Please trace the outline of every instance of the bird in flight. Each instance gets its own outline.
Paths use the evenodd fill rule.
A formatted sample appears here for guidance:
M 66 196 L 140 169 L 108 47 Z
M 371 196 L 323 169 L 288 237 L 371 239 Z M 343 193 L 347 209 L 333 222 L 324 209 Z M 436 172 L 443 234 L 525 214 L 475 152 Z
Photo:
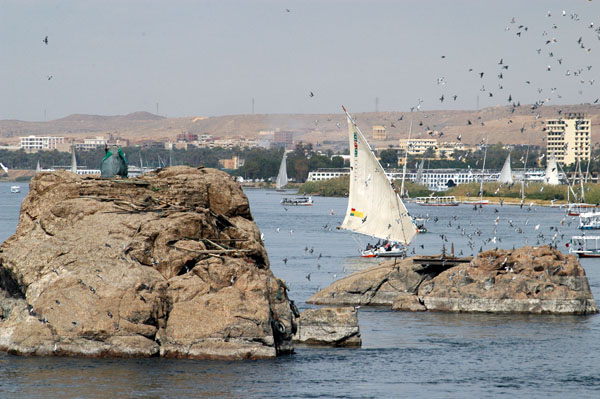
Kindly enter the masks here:
M 44 42 L 47 46 L 48 44 L 48 36 L 45 36 L 44 40 L 43 38 L 43 44 Z
M 53 75 L 48 75 L 47 78 L 47 80 L 51 80 L 53 77 Z
M 314 97 L 314 93 L 312 91 L 309 93 L 309 97 Z

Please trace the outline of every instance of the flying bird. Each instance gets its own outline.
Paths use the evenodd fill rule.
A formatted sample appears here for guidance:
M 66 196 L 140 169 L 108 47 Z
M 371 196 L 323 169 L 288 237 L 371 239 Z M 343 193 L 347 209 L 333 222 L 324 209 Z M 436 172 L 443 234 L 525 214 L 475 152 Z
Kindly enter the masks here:
M 309 97 L 314 97 L 314 93 L 312 91 L 309 93 Z
M 46 37 L 43 39 L 43 43 L 45 43 L 45 45 L 48 45 L 48 36 L 44 36 Z
M 51 80 L 53 77 L 53 75 L 48 75 L 47 78 L 47 80 Z

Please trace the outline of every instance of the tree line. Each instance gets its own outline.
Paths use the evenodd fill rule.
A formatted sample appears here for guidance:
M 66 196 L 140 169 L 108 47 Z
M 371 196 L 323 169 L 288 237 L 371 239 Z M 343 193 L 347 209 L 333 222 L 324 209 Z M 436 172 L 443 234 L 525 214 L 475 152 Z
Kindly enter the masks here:
M 249 179 L 268 179 L 277 176 L 284 150 L 283 148 L 230 148 L 195 148 L 169 150 L 157 147 L 124 147 L 123 150 L 130 165 L 156 167 L 175 165 L 201 166 L 219 168 L 219 159 L 228 159 L 236 155 L 246 163 L 238 169 L 227 172 Z M 343 159 L 331 150 L 321 153 L 314 150 L 312 144 L 299 142 L 288 154 L 286 162 L 288 177 L 298 182 L 305 182 L 309 172 L 321 168 L 340 168 L 345 166 Z M 503 144 L 493 144 L 488 146 L 485 169 L 501 169 L 509 152 L 511 153 L 511 166 L 514 170 L 523 168 L 526 160 L 527 168 L 543 168 L 546 164 L 545 150 L 535 146 L 515 145 L 509 151 Z M 71 163 L 71 156 L 70 152 L 42 151 L 35 153 L 28 153 L 22 150 L 16 151 L 0 150 L 0 161 L 10 169 L 35 169 L 38 161 L 43 168 L 68 167 Z M 456 151 L 452 158 L 432 159 L 435 155 L 432 150 L 420 156 L 408 156 L 407 165 L 410 170 L 416 168 L 423 159 L 425 168 L 469 168 L 477 170 L 482 168 L 484 152 L 483 147 L 473 151 Z M 104 148 L 100 147 L 96 149 L 76 152 L 78 166 L 97 170 L 105 154 Z M 385 149 L 379 152 L 382 166 L 386 168 L 398 167 L 398 157 L 403 155 L 394 149 Z M 600 172 L 600 147 L 592 150 L 592 159 L 589 166 L 591 172 Z M 564 171 L 574 171 L 577 165 L 564 167 Z M 587 168 L 587 161 L 580 166 L 584 173 Z

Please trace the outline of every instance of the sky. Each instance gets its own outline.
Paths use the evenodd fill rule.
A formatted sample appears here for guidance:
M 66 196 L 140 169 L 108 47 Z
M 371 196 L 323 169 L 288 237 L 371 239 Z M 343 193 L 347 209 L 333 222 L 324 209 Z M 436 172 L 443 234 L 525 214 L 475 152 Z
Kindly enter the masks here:
M 600 95 L 600 9 L 600 0 L 543 1 L 539 0 L 456 0 L 452 1 L 330 0 L 224 0 L 168 1 L 138 0 L 104 1 L 0 0 L 0 119 L 39 121 L 56 119 L 73 114 L 121 115 L 142 110 L 170 117 L 246 114 L 254 113 L 340 113 L 342 103 L 352 112 L 428 110 L 451 109 L 472 109 L 508 104 L 509 95 L 514 102 L 554 104 L 593 103 Z

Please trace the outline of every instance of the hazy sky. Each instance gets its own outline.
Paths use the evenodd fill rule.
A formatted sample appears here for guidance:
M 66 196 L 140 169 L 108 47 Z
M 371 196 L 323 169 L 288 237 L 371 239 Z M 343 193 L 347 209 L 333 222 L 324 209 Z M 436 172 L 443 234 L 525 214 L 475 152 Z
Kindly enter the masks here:
M 600 0 L 539 1 L 535 0 L 408 1 L 358 0 L 171 1 L 54 1 L 0 0 L 0 119 L 42 120 L 59 118 L 75 113 L 114 115 L 144 110 L 155 113 L 158 102 L 160 115 L 173 116 L 251 114 L 253 97 L 256 113 L 338 113 L 343 103 L 353 112 L 374 111 L 376 96 L 382 111 L 407 111 L 422 99 L 421 109 L 476 109 L 478 95 L 480 107 L 507 104 L 508 95 L 524 104 L 550 99 L 549 104 L 574 104 L 593 101 L 600 96 L 600 78 Z M 581 36 L 584 49 L 576 42 Z M 41 42 L 48 35 L 49 44 Z

